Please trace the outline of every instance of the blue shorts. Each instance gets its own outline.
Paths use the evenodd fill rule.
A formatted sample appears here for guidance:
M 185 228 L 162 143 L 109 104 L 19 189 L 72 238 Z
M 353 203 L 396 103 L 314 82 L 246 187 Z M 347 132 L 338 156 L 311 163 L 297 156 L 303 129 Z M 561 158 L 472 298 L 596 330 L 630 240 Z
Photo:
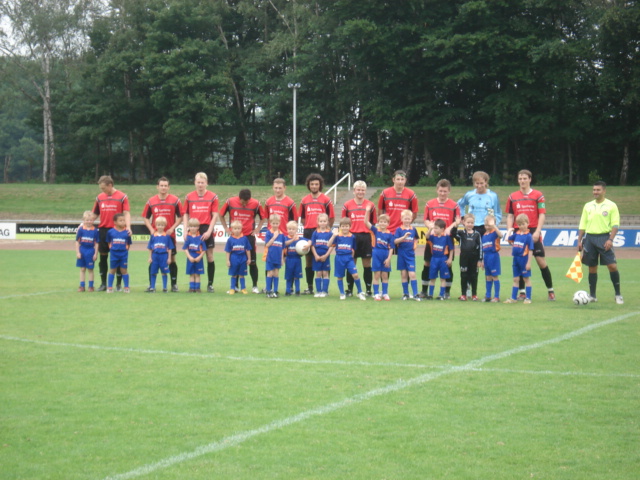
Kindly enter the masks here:
M 372 258 L 372 272 L 391 272 L 391 262 L 389 262 L 389 266 L 387 268 L 384 264 L 389 254 L 389 250 L 375 249 L 374 247 Z
M 513 265 L 512 263 L 513 271 L 513 277 L 523 277 L 523 278 L 531 276 L 531 270 L 526 270 L 526 265 L 529 258 L 528 256 L 520 256 L 516 257 L 513 257 Z
M 241 261 L 234 261 L 232 257 L 231 264 L 228 268 L 228 276 L 247 276 L 247 260 L 246 255 L 243 255 Z
M 314 257 L 312 264 L 312 268 L 314 272 L 325 271 L 330 271 L 331 269 L 330 260 L 330 256 L 323 261 L 316 261 Z
M 186 274 L 189 275 L 197 274 L 201 275 L 204 274 L 204 263 L 202 259 L 199 261 L 194 263 L 187 260 L 186 270 Z
M 110 269 L 124 268 L 128 268 L 128 251 L 117 251 L 111 250 L 110 255 Z
M 448 279 L 451 277 L 450 273 L 450 269 L 446 262 L 448 258 L 446 257 L 433 257 L 432 255 L 430 262 L 429 275 L 429 279 L 434 279 L 438 278 L 438 276 L 442 279 Z
M 345 270 L 352 275 L 358 274 L 354 259 L 351 255 L 336 255 L 334 263 L 334 277 L 339 278 L 344 278 L 345 274 Z
M 274 262 L 267 260 L 266 263 L 266 268 L 265 266 L 266 271 L 271 271 L 276 269 L 280 269 L 282 266 L 282 262 Z
M 85 268 L 90 270 L 94 270 L 94 262 L 93 258 L 94 254 L 94 250 L 88 251 L 84 251 L 80 250 L 81 258 L 76 260 L 76 267 Z
M 302 278 L 302 264 L 301 257 L 297 257 L 299 258 L 287 259 L 285 262 L 285 279 L 290 280 Z
M 415 254 L 413 251 L 409 254 L 405 253 L 399 251 L 397 257 L 397 270 L 400 271 L 405 270 L 409 272 L 415 272 Z
M 485 276 L 497 276 L 501 275 L 501 269 L 500 256 L 498 253 L 490 252 L 484 254 L 484 262 Z
M 152 275 L 156 275 L 159 270 L 162 275 L 170 273 L 169 272 L 169 266 L 166 260 L 166 258 L 164 262 L 160 262 L 152 261 L 150 268 L 150 274 Z

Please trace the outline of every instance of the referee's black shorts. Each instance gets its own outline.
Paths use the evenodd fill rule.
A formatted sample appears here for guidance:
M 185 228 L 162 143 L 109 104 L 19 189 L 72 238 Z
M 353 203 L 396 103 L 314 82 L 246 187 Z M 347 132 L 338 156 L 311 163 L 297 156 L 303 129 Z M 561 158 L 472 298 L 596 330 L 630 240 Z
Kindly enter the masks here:
M 609 241 L 610 233 L 606 233 L 602 234 L 586 234 L 583 239 L 582 248 L 582 263 L 590 267 L 598 266 L 598 258 L 601 265 L 607 265 L 616 264 L 617 262 L 613 248 L 605 251 L 605 244 L 608 239 Z

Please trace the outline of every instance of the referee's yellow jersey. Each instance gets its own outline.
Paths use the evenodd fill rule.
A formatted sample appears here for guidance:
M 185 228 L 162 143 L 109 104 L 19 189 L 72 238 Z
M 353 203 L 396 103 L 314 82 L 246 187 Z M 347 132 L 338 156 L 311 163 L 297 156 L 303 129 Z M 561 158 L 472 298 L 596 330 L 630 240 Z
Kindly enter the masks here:
M 620 221 L 620 215 L 616 204 L 608 199 L 604 199 L 602 203 L 598 203 L 594 200 L 585 204 L 582 214 L 579 226 L 579 230 L 583 230 L 588 234 L 596 235 L 610 233 L 613 227 L 619 227 Z

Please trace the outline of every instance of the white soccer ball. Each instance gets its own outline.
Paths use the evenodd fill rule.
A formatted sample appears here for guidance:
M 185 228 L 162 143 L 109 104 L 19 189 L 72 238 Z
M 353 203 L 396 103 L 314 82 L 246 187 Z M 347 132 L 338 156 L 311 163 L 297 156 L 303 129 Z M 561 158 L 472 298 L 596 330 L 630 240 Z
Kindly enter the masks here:
M 305 240 L 299 240 L 296 244 L 295 248 L 297 253 L 301 256 L 303 256 L 307 254 L 310 250 L 311 244 L 309 241 Z
M 590 294 L 585 291 L 581 290 L 574 293 L 573 298 L 573 300 L 574 304 L 579 305 L 585 305 L 589 303 L 590 303 Z

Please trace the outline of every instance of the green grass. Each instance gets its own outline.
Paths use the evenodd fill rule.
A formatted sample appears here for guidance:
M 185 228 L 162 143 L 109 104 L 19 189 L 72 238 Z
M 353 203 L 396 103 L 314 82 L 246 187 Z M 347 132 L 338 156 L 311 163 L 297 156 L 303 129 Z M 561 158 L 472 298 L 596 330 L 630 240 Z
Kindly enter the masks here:
M 535 269 L 533 305 L 514 305 L 450 302 L 401 302 L 397 274 L 392 274 L 391 302 L 338 301 L 333 278 L 331 298 L 319 299 L 305 297 L 268 300 L 258 295 L 186 294 L 181 256 L 180 294 L 146 294 L 146 252 L 131 252 L 132 294 L 76 293 L 77 277 L 72 251 L 0 251 L 4 274 L 0 279 L 0 372 L 1 478 L 6 479 L 104 479 L 147 467 L 148 473 L 125 478 L 184 479 L 485 479 L 541 478 L 556 479 L 637 479 L 640 382 L 640 302 L 636 294 L 640 280 L 640 259 L 620 262 L 625 306 L 615 306 L 608 276 L 601 267 L 598 303 L 575 308 L 569 296 L 580 287 L 563 276 L 570 259 L 549 258 L 559 300 L 547 303 L 539 272 Z M 217 254 L 216 292 L 223 292 L 228 286 L 221 255 Z M 609 324 L 580 333 L 579 329 L 618 317 Z M 210 453 L 186 457 L 206 445 Z M 503 278 L 504 298 L 511 282 Z M 166 466 L 148 467 L 173 457 Z
M 83 211 L 91 208 L 100 189 L 95 185 L 44 185 L 22 184 L 2 184 L 0 188 L 0 219 L 22 219 L 27 218 L 50 219 L 80 219 Z M 549 186 L 542 189 L 547 199 L 547 210 L 549 215 L 580 215 L 584 204 L 591 199 L 591 187 L 586 186 L 574 187 Z M 611 187 L 607 188 L 607 196 L 618 204 L 621 215 L 640 215 L 639 187 Z M 140 216 L 146 202 L 156 191 L 154 185 L 115 185 L 129 196 L 133 218 L 141 221 Z M 221 202 L 227 198 L 236 195 L 242 187 L 214 185 L 210 187 L 219 197 Z M 418 197 L 421 212 L 427 199 L 435 197 L 435 187 L 413 187 Z M 287 193 L 298 203 L 308 192 L 304 186 L 287 186 Z M 273 194 L 270 186 L 250 187 L 254 197 L 263 201 Z M 516 190 L 517 186 L 492 187 L 498 194 L 503 208 L 509 194 Z M 171 192 L 183 199 L 185 195 L 194 189 L 193 185 L 172 185 Z M 462 197 L 469 187 L 453 187 L 451 197 L 456 200 Z M 339 189 L 338 200 L 347 192 L 346 186 Z M 377 201 L 380 189 L 372 198 Z

